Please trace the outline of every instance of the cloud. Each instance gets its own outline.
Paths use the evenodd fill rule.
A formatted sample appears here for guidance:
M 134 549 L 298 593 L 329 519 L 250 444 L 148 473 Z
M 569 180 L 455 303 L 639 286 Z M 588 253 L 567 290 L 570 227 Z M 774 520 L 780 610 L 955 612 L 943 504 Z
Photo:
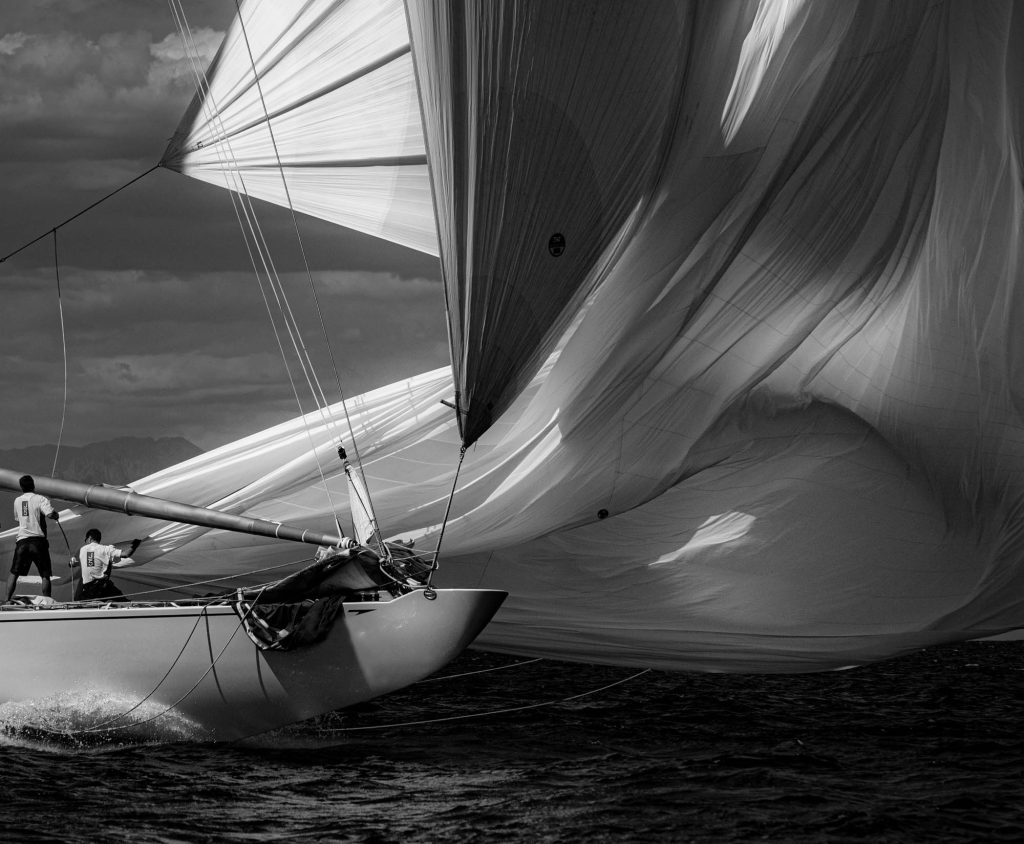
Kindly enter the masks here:
M 5 414 L 0 419 L 0 442 L 5 448 L 54 440 L 64 406 L 64 356 L 67 349 L 67 443 L 79 444 L 123 434 L 142 436 L 187 436 L 203 448 L 238 438 L 315 408 L 300 361 L 275 302 L 272 311 L 283 349 L 283 356 L 254 274 L 235 272 L 182 274 L 139 270 L 102 271 L 63 267 L 59 301 L 52 268 L 0 274 L 0 292 L 7 312 L 33 328 L 30 342 L 11 332 L 0 335 L 0 394 L 8 398 Z M 295 342 L 312 363 L 312 372 L 332 402 L 338 398 L 337 380 L 348 397 L 449 363 L 441 286 L 435 281 L 375 272 L 313 272 L 328 337 L 324 336 L 307 277 L 295 272 L 281 278 L 296 324 Z M 296 382 L 301 407 L 292 391 L 291 378 Z
M 13 155 L 32 160 L 59 146 L 64 158 L 102 159 L 111 139 L 152 131 L 154 121 L 171 127 L 196 88 L 192 64 L 182 47 L 171 46 L 177 35 L 169 35 L 154 43 L 148 31 L 112 32 L 92 38 L 76 33 L 63 31 L 51 33 L 14 33 L 0 39 L 0 76 L 5 80 L 0 100 L 0 131 L 9 161 Z M 199 66 L 207 66 L 223 34 L 205 28 L 194 34 Z
M 9 56 L 14 55 L 23 45 L 29 37 L 24 33 L 19 32 L 6 34 L 0 38 L 0 55 Z
M 160 169 L 80 217 L 77 213 L 155 165 L 193 95 L 192 69 L 166 7 L 129 0 L 41 0 L 0 5 L 0 176 L 0 257 L 74 217 L 58 234 L 61 300 L 57 300 L 53 239 L 45 237 L 0 266 L 0 293 L 5 324 L 0 336 L 0 448 L 55 441 L 65 404 L 64 352 L 67 348 L 67 444 L 83 444 L 123 433 L 144 436 L 182 435 L 207 448 L 298 414 L 282 356 L 226 192 Z M 331 399 L 337 396 L 335 365 L 349 396 L 449 362 L 438 260 L 299 215 L 304 252 L 313 268 L 318 302 L 313 299 L 294 240 L 294 224 L 288 211 L 258 203 L 262 230 L 271 242 L 298 325 L 298 335 Z M 233 14 L 234 4 L 196 4 L 189 17 L 204 66 L 213 55 Z M 275 314 L 289 366 L 299 385 L 304 385 L 290 338 Z M 328 328 L 329 346 L 320 327 L 318 307 Z

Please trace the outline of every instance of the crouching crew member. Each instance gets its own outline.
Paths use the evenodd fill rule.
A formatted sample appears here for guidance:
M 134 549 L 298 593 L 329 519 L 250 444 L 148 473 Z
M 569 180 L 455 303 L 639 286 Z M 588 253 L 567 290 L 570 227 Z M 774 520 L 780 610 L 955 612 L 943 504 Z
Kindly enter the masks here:
M 111 580 L 110 575 L 113 564 L 134 554 L 140 543 L 141 539 L 134 539 L 127 554 L 114 545 L 102 545 L 101 531 L 89 528 L 85 536 L 85 544 L 80 548 L 78 556 L 71 558 L 70 567 L 81 566 L 82 575 L 80 584 L 75 589 L 74 600 L 111 600 L 126 601 L 127 599 Z

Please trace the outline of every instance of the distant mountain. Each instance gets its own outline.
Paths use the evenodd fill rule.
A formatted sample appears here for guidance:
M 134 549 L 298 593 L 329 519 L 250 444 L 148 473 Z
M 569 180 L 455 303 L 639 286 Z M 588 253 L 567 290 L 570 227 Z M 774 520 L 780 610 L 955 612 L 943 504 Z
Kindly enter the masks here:
M 52 471 L 56 446 L 51 444 L 15 449 L 0 449 L 0 467 L 19 472 L 57 477 L 67 480 L 89 483 L 102 483 L 120 486 L 201 454 L 203 450 L 183 438 L 152 438 L 122 437 L 83 446 L 61 446 L 56 471 Z M 13 499 L 20 493 L 0 490 L 0 528 L 10 528 Z

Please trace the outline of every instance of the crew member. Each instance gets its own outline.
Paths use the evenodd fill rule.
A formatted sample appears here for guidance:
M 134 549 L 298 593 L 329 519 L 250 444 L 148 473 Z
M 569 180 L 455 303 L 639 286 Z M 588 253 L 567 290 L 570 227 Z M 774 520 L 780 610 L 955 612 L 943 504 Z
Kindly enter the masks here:
M 103 545 L 101 532 L 94 528 L 86 532 L 84 545 L 80 548 L 78 556 L 71 558 L 69 565 L 73 567 L 80 565 L 82 574 L 81 582 L 76 588 L 73 600 L 113 600 L 126 601 L 127 599 L 111 580 L 110 575 L 113 564 L 120 561 L 123 557 L 132 557 L 141 542 L 141 539 L 134 539 L 128 552 L 124 554 L 121 549 L 113 545 Z
M 35 565 L 41 579 L 41 595 L 51 597 L 51 562 L 46 534 L 45 518 L 59 521 L 59 515 L 46 497 L 35 493 L 34 479 L 28 474 L 18 480 L 23 493 L 14 500 L 14 515 L 19 527 L 7 588 L 6 601 L 12 601 L 19 577 L 28 574 L 31 564 Z

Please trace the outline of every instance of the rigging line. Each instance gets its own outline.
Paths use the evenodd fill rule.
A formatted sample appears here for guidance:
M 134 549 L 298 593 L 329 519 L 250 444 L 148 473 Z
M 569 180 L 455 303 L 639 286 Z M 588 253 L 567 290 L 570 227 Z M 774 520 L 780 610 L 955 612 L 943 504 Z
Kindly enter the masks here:
M 65 423 L 68 399 L 68 363 L 67 346 L 60 283 L 57 231 L 55 227 L 52 231 L 53 239 L 53 251 L 60 323 L 63 354 L 63 396 L 62 411 L 51 476 L 56 476 L 57 466 Z
M 69 558 L 74 556 L 65 532 L 62 525 L 57 520 L 57 525 L 63 537 L 69 553 Z M 71 566 L 71 594 L 73 599 L 75 588 L 75 575 L 74 568 Z M 69 567 L 70 565 L 70 558 L 69 560 Z
M 225 170 L 229 180 L 229 189 L 232 182 L 237 185 L 232 192 L 232 202 L 244 234 L 244 226 L 238 208 L 242 208 L 252 241 L 252 247 L 246 238 L 246 244 L 282 357 L 300 414 L 306 416 L 284 349 L 276 321 L 253 255 L 253 246 L 259 255 L 268 283 L 273 291 L 285 325 L 313 397 L 317 400 L 316 391 L 310 377 L 311 363 L 308 368 L 303 361 L 296 335 L 300 334 L 293 315 L 289 323 L 290 308 L 282 307 L 281 298 L 287 299 L 283 292 L 283 285 L 270 257 L 270 251 L 249 196 L 228 134 L 225 130 L 215 103 L 209 84 L 193 56 L 190 52 L 189 57 L 197 83 L 197 88 L 203 96 L 203 105 L 212 124 L 219 126 L 229 158 L 225 158 L 218 145 L 218 157 Z M 302 419 L 315 461 L 334 517 L 338 521 L 337 513 L 307 421 Z M 179 1 L 175 9 L 174 2 L 170 0 L 187 52 L 191 32 Z M 199 53 L 192 42 L 194 53 Z M 331 424 L 325 424 L 329 431 Z M 236 198 L 240 204 L 234 205 Z
M 543 658 L 536 658 L 515 663 L 451 675 L 429 678 L 418 682 L 416 685 L 460 678 L 482 674 L 505 669 L 520 667 L 542 661 Z
M 431 719 L 375 725 L 333 728 L 325 728 L 321 732 L 350 732 L 413 726 L 419 726 L 437 723 L 465 720 L 499 714 L 505 714 L 556 705 L 562 704 L 602 692 L 614 687 L 631 681 L 653 670 L 645 669 L 637 673 L 599 688 L 561 699 L 548 701 L 508 708 Z
M 234 580 L 252 575 L 260 574 L 294 566 L 299 563 L 308 563 L 313 561 L 312 557 L 301 560 L 296 560 L 258 569 L 200 581 L 193 581 L 181 584 L 177 587 L 166 587 L 128 593 L 124 597 L 132 598 L 166 592 L 168 588 L 186 588 L 216 584 L 225 581 Z M 225 595 L 220 597 L 210 600 L 219 600 L 224 599 Z
M 357 466 L 365 488 L 370 518 L 376 527 L 377 521 L 368 484 L 365 475 L 345 397 L 337 364 L 302 239 L 276 139 L 250 43 L 238 0 L 235 0 L 237 14 L 266 121 L 267 127 L 288 205 L 290 215 L 323 335 L 337 383 L 343 410 Z M 323 407 L 322 416 L 326 412 L 328 428 L 335 423 L 323 388 L 318 379 L 316 381 Z M 316 373 L 304 343 L 303 350 L 315 380 Z M 336 513 L 329 491 L 324 480 L 325 489 L 333 511 Z
M 42 234 L 1 258 L 0 264 L 32 245 L 91 210 L 95 207 L 141 179 L 160 167 L 159 163 L 149 169 L 90 205 L 55 226 Z
M 200 621 L 206 616 L 208 605 L 203 607 L 197 616 L 196 621 L 181 648 L 168 669 L 152 690 L 144 697 L 138 701 L 126 711 L 115 714 L 87 729 L 62 732 L 62 734 L 70 737 L 81 734 L 100 731 L 116 721 L 124 718 L 144 703 L 156 693 L 178 663 L 199 626 Z M 109 729 L 124 729 L 124 727 L 112 727 Z
M 459 475 L 466 451 L 466 446 L 462 445 L 460 449 L 460 454 L 454 477 L 451 491 L 442 523 L 437 545 L 434 552 L 434 558 L 433 563 L 427 577 L 426 587 L 427 591 L 431 589 L 431 581 L 433 573 L 437 570 L 441 547 L 445 531 L 448 521 L 455 493 Z
M 300 333 L 294 319 L 289 322 L 287 311 L 282 305 L 282 296 L 286 305 L 287 298 L 283 290 L 283 285 L 271 258 L 269 247 L 264 237 L 249 196 L 244 191 L 244 182 L 238 175 L 243 188 L 238 197 L 239 203 L 244 211 L 253 241 L 267 277 L 267 282 L 272 291 L 303 373 L 315 401 L 317 397 L 310 376 L 310 369 L 303 360 L 296 337 Z M 270 301 L 260 279 L 260 286 L 289 379 L 298 409 L 302 417 L 303 425 L 332 513 L 338 522 L 337 510 L 330 492 L 323 467 L 299 395 L 273 315 Z M 321 421 L 330 437 L 334 436 L 331 430 L 332 421 L 325 419 L 318 403 Z M 251 260 L 255 263 L 247 240 Z
M 284 173 L 279 151 L 265 99 L 261 81 L 258 73 L 244 21 L 239 4 L 236 0 L 236 12 L 252 69 L 254 80 L 266 121 L 267 127 L 286 197 L 296 238 L 313 295 L 319 311 L 319 303 L 297 221 L 288 183 Z M 326 396 L 319 382 L 305 343 L 301 341 L 301 332 L 299 338 L 304 356 L 316 387 L 310 386 L 323 418 L 328 405 Z M 282 293 L 289 316 L 297 329 L 297 323 L 282 286 Z M 321 313 L 321 326 L 328 344 L 329 340 Z M 328 413 L 327 420 L 329 427 L 335 423 Z
M 293 226 L 309 284 L 319 314 L 321 327 L 327 345 L 330 352 L 330 343 L 316 291 L 296 216 L 288 182 L 285 174 L 270 115 L 266 102 L 260 77 L 258 72 L 238 0 L 235 0 L 236 12 L 253 73 L 254 80 L 264 114 L 265 120 L 285 194 Z M 317 379 L 317 384 L 324 411 L 328 410 L 329 405 L 322 387 Z M 315 380 L 316 376 L 307 349 L 303 343 L 303 349 Z M 340 388 L 340 378 L 335 364 L 335 373 Z M 354 441 L 354 435 L 349 425 L 350 436 Z M 333 351 L 331 352 L 332 364 L 334 361 Z M 289 304 L 289 314 L 291 309 Z
M 263 235 L 229 138 L 217 109 L 210 87 L 193 54 L 198 55 L 181 3 L 169 1 L 196 79 L 197 89 L 203 97 L 203 104 L 212 123 L 219 126 L 229 158 L 225 158 L 219 144 L 217 153 L 220 162 L 224 167 L 233 206 L 260 289 L 299 412 L 305 417 L 297 389 L 273 312 L 256 261 L 253 250 L 258 254 L 269 284 L 274 292 L 292 343 L 296 347 L 295 338 L 280 301 L 274 279 L 277 273 L 269 254 L 269 248 Z M 337 510 L 331 498 L 322 466 L 307 421 L 302 420 L 334 517 L 338 521 Z M 309 375 L 304 365 L 303 370 L 309 384 Z M 249 230 L 249 237 L 244 236 L 246 225 Z M 310 383 L 311 392 L 317 397 Z M 302 360 L 297 349 L 300 365 Z M 188 51 L 191 42 L 192 52 Z

